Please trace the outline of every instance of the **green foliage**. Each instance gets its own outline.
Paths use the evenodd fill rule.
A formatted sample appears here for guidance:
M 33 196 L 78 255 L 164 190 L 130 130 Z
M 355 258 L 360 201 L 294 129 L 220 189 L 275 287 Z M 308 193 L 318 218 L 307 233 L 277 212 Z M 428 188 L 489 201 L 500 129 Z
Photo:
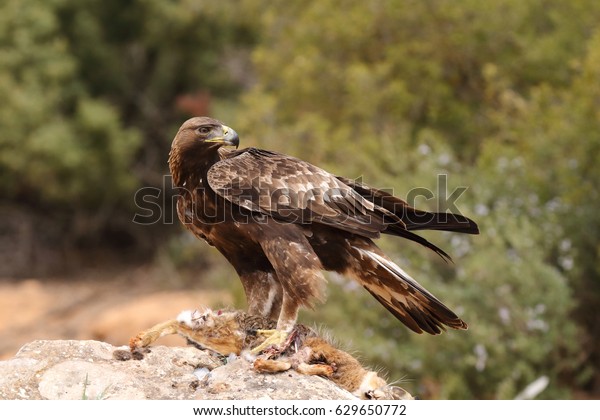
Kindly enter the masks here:
M 31 8 L 18 1 L 10 1 L 2 14 L 0 42 L 5 46 L 2 50 L 0 89 L 5 104 L 0 112 L 0 174 L 3 197 L 22 197 L 37 202 L 67 205 L 74 202 L 84 208 L 92 208 L 110 200 L 116 200 L 131 192 L 136 183 L 128 168 L 140 143 L 139 132 L 123 128 L 118 112 L 106 102 L 92 99 L 84 94 L 76 94 L 77 60 L 68 54 L 68 42 L 60 32 L 59 23 L 53 13 L 54 2 L 42 2 L 39 7 Z
M 574 313 L 587 333 L 581 340 L 583 354 L 579 356 L 591 365 L 600 366 L 600 330 L 595 309 L 600 302 L 600 273 L 598 237 L 600 233 L 600 218 L 596 209 L 600 205 L 597 181 L 600 175 L 596 159 L 600 152 L 600 131 L 598 127 L 598 103 L 600 96 L 597 81 L 600 74 L 600 32 L 596 31 L 585 44 L 586 53 L 571 62 L 575 73 L 569 85 L 557 89 L 545 84 L 533 89 L 529 98 L 517 98 L 520 114 L 509 119 L 515 100 L 510 101 L 496 111 L 500 116 L 500 134 L 491 141 L 496 143 L 486 155 L 506 156 L 510 151 L 513 164 L 518 162 L 519 169 L 512 172 L 510 179 L 525 193 L 511 200 L 519 213 L 525 215 L 537 224 L 541 236 L 539 241 L 546 251 L 545 257 L 568 278 L 578 303 Z M 590 373 L 586 367 L 581 376 L 582 381 Z
M 162 1 L 32 0 L 26 2 L 7 0 L 2 6 L 0 21 L 0 94 L 4 101 L 0 114 L 0 190 L 5 205 L 17 206 L 24 212 L 31 210 L 43 213 L 49 223 L 57 227 L 58 237 L 49 240 L 54 248 L 57 241 L 67 248 L 80 247 L 82 243 L 154 248 L 151 244 L 162 236 L 165 226 L 141 227 L 131 223 L 135 209 L 133 195 L 140 186 L 162 187 L 170 141 L 174 130 L 190 110 L 177 105 L 180 98 L 188 94 L 205 95 L 193 105 L 208 112 L 212 92 L 217 92 L 225 98 L 234 94 L 240 86 L 227 68 L 228 60 L 235 61 L 238 50 L 252 42 L 253 35 L 246 21 L 227 14 L 229 6 L 204 6 L 186 1 L 166 2 Z M 15 229 L 7 226 L 27 223 L 21 220 L 3 222 L 1 229 Z
M 440 131 L 460 157 L 475 158 L 483 136 L 492 128 L 481 109 L 495 106 L 496 99 L 488 90 L 484 69 L 491 65 L 506 84 L 517 89 L 525 89 L 543 82 L 560 85 L 567 83 L 571 74 L 569 61 L 583 51 L 585 40 L 596 21 L 599 7 L 592 2 L 528 1 L 507 0 L 492 2 L 400 1 L 348 1 L 341 9 L 334 0 L 302 3 L 290 8 L 287 2 L 278 3 L 262 14 L 263 42 L 253 50 L 258 77 L 256 88 L 245 96 L 245 105 L 254 111 L 240 121 L 268 144 L 274 144 L 274 138 L 301 139 L 302 146 L 293 146 L 318 159 L 340 161 L 339 143 L 358 142 L 361 146 L 374 141 L 373 135 L 387 135 L 397 139 L 400 126 L 409 132 L 412 145 L 422 128 Z M 303 126 L 311 120 L 309 133 Z
M 449 190 L 462 185 L 470 186 L 457 205 L 481 224 L 482 236 L 471 239 L 452 235 L 427 235 L 456 257 L 456 265 L 446 266 L 412 246 L 387 239 L 382 244 L 411 274 L 463 315 L 472 328 L 467 332 L 449 332 L 441 337 L 417 337 L 407 332 L 363 293 L 357 294 L 348 283 L 333 287 L 329 304 L 307 319 L 319 319 L 365 354 L 365 358 L 391 369 L 394 377 L 408 376 L 423 386 L 423 395 L 452 398 L 512 398 L 538 377 L 547 375 L 551 382 L 541 398 L 565 397 L 566 387 L 589 376 L 589 369 L 580 364 L 593 351 L 578 345 L 588 336 L 600 343 L 600 335 L 591 321 L 598 303 L 597 189 L 592 181 L 597 170 L 597 38 L 591 35 L 600 16 L 598 3 L 590 1 L 567 2 L 553 1 L 445 2 L 447 1 L 347 1 L 341 9 L 332 1 L 312 1 L 291 7 L 277 2 L 260 16 L 263 35 L 253 54 L 257 75 L 257 85 L 243 96 L 244 112 L 237 123 L 244 141 L 307 158 L 345 176 L 363 176 L 366 183 L 392 188 L 401 196 L 418 186 L 436 191 L 436 174 L 449 173 Z M 573 311 L 590 316 L 585 335 L 573 321 Z M 437 207 L 420 199 L 419 206 Z M 582 309 L 573 298 L 586 303 Z

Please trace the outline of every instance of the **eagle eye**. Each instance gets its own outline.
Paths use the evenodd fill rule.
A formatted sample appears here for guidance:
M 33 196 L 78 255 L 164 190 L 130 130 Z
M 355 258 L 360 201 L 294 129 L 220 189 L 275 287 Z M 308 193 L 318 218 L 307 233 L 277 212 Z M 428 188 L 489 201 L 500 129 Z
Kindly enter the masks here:
M 206 126 L 200 126 L 197 131 L 201 134 L 208 134 L 211 130 L 211 128 Z

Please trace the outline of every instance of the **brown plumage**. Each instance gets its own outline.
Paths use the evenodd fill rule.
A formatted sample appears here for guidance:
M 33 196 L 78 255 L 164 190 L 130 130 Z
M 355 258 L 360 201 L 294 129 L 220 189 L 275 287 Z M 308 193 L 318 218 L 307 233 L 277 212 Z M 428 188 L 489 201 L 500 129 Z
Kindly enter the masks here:
M 299 308 L 323 299 L 323 270 L 333 271 L 353 277 L 396 317 L 413 331 L 439 334 L 446 326 L 465 330 L 468 325 L 388 258 L 373 242 L 381 233 L 404 237 L 431 249 L 445 259 L 450 260 L 448 254 L 412 231 L 429 229 L 478 234 L 477 224 L 462 215 L 430 213 L 414 209 L 404 201 L 385 192 L 329 173 L 311 164 L 283 154 L 253 148 L 233 150 L 221 146 L 237 146 L 240 140 L 235 132 L 218 121 L 207 117 L 198 117 L 185 121 L 175 137 L 168 162 L 175 185 L 181 189 L 177 207 L 180 221 L 197 236 L 218 249 L 239 273 L 247 297 L 249 313 L 277 319 L 277 329 L 289 332 L 295 324 Z

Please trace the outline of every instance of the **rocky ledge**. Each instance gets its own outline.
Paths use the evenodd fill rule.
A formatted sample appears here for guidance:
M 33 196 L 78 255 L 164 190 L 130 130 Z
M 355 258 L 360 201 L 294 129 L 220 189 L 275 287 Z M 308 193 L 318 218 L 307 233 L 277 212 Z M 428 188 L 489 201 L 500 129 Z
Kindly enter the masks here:
M 126 353 L 127 347 L 116 347 L 100 341 L 40 340 L 24 345 L 12 359 L 0 362 L 0 399 L 216 399 L 235 400 L 252 399 L 355 399 L 353 395 L 326 379 L 316 376 L 308 376 L 292 371 L 275 374 L 256 373 L 245 359 L 235 357 L 225 358 L 191 347 L 175 347 L 155 346 L 140 360 L 115 358 L 115 354 Z

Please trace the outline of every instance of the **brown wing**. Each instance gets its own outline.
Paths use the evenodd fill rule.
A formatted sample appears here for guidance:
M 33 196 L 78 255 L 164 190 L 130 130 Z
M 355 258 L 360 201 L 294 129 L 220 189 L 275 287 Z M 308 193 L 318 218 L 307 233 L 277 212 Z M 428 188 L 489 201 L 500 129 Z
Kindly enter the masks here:
M 400 219 L 403 223 L 391 223 L 383 233 L 403 237 L 418 243 L 434 251 L 446 261 L 452 261 L 451 257 L 444 251 L 424 238 L 412 232 L 414 230 L 438 230 L 472 234 L 479 234 L 479 229 L 475 222 L 464 216 L 451 213 L 437 213 L 424 211 L 416 209 L 403 200 L 389 193 L 343 177 L 338 177 L 339 180 L 350 187 L 368 201 L 374 203 L 377 208 L 388 211 Z
M 437 230 L 448 231 L 471 234 L 478 234 L 479 230 L 477 225 L 473 220 L 461 215 L 450 213 L 438 213 L 419 210 L 411 206 L 405 201 L 385 191 L 342 177 L 337 177 L 340 181 L 349 186 L 359 193 L 362 197 L 378 206 L 387 210 L 399 217 L 404 223 L 403 230 Z M 384 233 L 398 233 L 397 230 L 391 229 Z
M 298 223 L 307 223 L 318 222 L 367 237 L 374 238 L 391 223 L 404 225 L 402 221 L 395 215 L 379 207 L 356 192 L 353 188 L 326 171 L 311 164 L 292 157 L 272 152 L 251 148 L 229 154 L 210 168 L 207 177 L 209 186 L 219 195 L 247 210 L 270 215 L 285 222 Z

